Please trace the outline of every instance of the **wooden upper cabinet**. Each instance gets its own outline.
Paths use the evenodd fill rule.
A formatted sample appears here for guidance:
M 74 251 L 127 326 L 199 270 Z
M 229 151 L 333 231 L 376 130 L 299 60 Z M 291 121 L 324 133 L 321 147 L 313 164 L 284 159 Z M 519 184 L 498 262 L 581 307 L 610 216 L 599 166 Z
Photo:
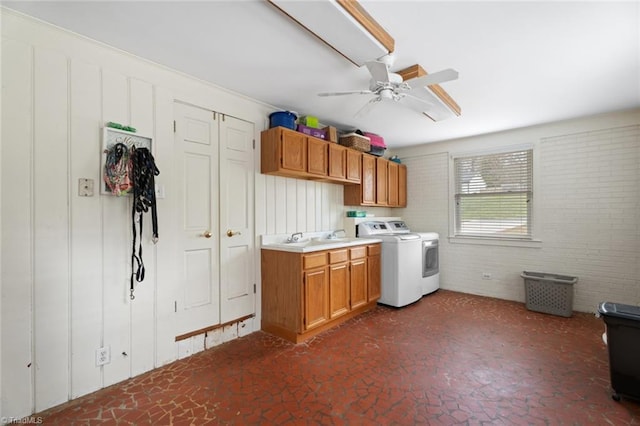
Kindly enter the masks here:
M 393 162 L 387 160 L 381 157 L 377 157 L 367 154 L 360 154 L 362 158 L 362 176 L 360 185 L 348 185 L 344 187 L 344 204 L 349 205 L 403 207 L 407 206 L 407 171 L 406 166 Z
M 263 131 L 261 135 L 261 173 L 268 174 L 318 180 L 343 184 L 359 184 L 361 180 L 361 152 L 333 143 L 282 127 L 275 127 Z
M 311 174 L 324 177 L 327 176 L 328 164 L 328 143 L 320 139 L 310 137 L 306 137 L 307 141 L 307 172 Z
M 394 162 L 390 161 L 387 164 L 388 201 L 388 205 L 392 207 L 399 207 L 398 169 L 398 164 Z
M 381 157 L 376 158 L 376 204 L 381 205 L 388 205 L 388 165 L 388 161 Z
M 362 178 L 362 159 L 363 155 L 361 152 L 351 149 L 346 149 L 346 179 L 351 182 L 360 183 Z
M 347 153 L 348 149 L 344 146 L 333 143 L 328 143 L 328 177 L 335 178 L 341 180 L 346 180 L 347 176 Z
M 361 198 L 361 204 L 368 205 L 374 205 L 376 202 L 376 160 L 373 156 L 362 154 L 362 181 L 361 185 L 362 189 Z
M 307 160 L 308 158 L 306 150 L 307 145 L 306 141 L 306 137 L 293 134 L 284 134 L 280 137 L 282 138 L 281 148 L 282 168 L 295 171 L 306 172 L 307 166 Z
M 361 168 L 361 183 L 358 185 L 346 185 L 344 188 L 344 205 L 376 205 L 376 157 L 366 154 L 359 153 L 359 156 Z
M 261 137 L 261 173 L 274 174 L 293 177 L 306 175 L 307 171 L 307 139 L 306 135 L 281 127 L 276 127 L 262 132 Z
M 398 207 L 407 207 L 407 166 L 403 164 L 399 164 L 398 169 Z

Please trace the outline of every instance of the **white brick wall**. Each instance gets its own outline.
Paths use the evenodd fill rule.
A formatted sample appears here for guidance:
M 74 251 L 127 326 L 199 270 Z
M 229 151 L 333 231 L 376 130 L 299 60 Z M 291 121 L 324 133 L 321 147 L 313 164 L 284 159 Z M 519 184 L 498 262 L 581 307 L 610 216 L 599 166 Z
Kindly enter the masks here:
M 408 168 L 409 179 L 408 188 L 409 204 L 401 213 L 413 230 L 440 232 L 441 288 L 524 302 L 524 286 L 520 273 L 525 270 L 576 276 L 580 279 L 575 287 L 574 311 L 594 312 L 601 301 L 640 304 L 640 136 L 640 111 L 630 114 L 544 126 L 396 150 Z M 535 220 L 535 237 L 542 241 L 539 248 L 451 243 L 449 239 L 449 153 L 520 144 L 524 142 L 534 144 L 536 151 L 534 201 L 537 205 Z M 483 271 L 492 274 L 491 280 L 482 280 Z

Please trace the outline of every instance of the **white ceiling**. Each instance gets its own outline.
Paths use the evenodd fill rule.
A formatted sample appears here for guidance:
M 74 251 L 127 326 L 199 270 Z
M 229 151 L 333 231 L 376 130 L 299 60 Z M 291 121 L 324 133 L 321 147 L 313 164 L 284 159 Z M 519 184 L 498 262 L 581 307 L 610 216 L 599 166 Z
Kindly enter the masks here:
M 358 68 L 322 43 L 265 1 L 259 0 L 185 2 L 109 2 L 83 1 L 1 2 L 6 6 L 183 72 L 281 108 L 318 116 L 322 122 L 344 128 L 357 128 L 382 135 L 389 146 L 397 147 L 481 134 L 593 114 L 640 107 L 640 2 L 578 2 L 388 1 L 360 0 L 361 4 L 396 40 L 396 70 L 418 63 L 430 73 L 452 67 L 460 73 L 460 79 L 441 85 L 462 107 L 462 116 L 434 123 L 423 115 L 393 104 L 382 104 L 364 118 L 354 119 L 354 115 L 370 97 L 358 95 L 326 98 L 316 96 L 319 92 L 367 89 L 369 77 L 367 68 Z

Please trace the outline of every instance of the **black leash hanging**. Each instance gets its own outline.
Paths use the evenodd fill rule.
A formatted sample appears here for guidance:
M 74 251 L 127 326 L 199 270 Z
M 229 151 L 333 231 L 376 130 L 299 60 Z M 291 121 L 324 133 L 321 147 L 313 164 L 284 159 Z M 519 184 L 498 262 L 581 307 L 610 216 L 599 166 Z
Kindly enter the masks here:
M 133 146 L 130 151 L 130 171 L 133 188 L 132 215 L 132 231 L 133 237 L 131 263 L 132 270 L 130 281 L 130 296 L 131 300 L 135 299 L 134 292 L 135 286 L 135 282 L 143 282 L 145 275 L 145 269 L 142 255 L 143 214 L 151 209 L 152 221 L 153 239 L 154 245 L 158 240 L 158 230 L 156 204 L 155 189 L 155 176 L 159 175 L 159 171 L 155 164 L 154 159 L 148 148 L 137 148 Z M 139 224 L 139 230 L 136 226 L 137 221 Z M 136 252 L 136 244 L 138 244 L 137 254 Z M 136 221 L 136 214 L 138 217 Z

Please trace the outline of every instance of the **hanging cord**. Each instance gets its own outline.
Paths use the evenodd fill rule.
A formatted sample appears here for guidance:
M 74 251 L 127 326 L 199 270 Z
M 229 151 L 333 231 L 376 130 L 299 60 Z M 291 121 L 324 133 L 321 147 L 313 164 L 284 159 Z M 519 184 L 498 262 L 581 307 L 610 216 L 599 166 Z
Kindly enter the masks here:
M 160 173 L 148 148 L 137 148 L 133 146 L 130 152 L 130 175 L 132 176 L 133 190 L 132 213 L 132 231 L 133 237 L 131 262 L 132 268 L 132 272 L 130 280 L 130 297 L 132 301 L 135 297 L 134 294 L 135 282 L 141 282 L 144 280 L 145 270 L 142 253 L 143 214 L 151 209 L 152 218 L 153 238 L 154 245 L 158 240 L 158 230 L 155 191 L 155 177 Z M 137 229 L 136 223 L 139 223 L 139 229 Z M 136 244 L 138 244 L 137 253 L 136 252 Z
M 129 156 L 129 148 L 123 143 L 117 143 L 105 150 L 106 156 L 103 179 L 107 186 L 115 196 L 121 196 L 127 194 L 131 188 L 131 184 L 129 170 L 130 161 Z

